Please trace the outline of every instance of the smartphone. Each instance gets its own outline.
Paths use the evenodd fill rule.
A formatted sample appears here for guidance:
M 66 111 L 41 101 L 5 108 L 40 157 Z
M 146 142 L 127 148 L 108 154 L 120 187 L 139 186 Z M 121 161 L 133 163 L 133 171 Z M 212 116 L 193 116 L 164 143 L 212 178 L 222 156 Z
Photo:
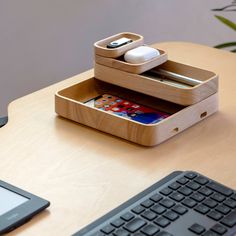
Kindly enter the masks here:
M 110 94 L 103 94 L 87 101 L 84 103 L 85 105 L 99 109 L 115 115 L 123 117 L 140 123 L 147 124 L 152 124 L 157 123 L 166 118 L 171 115 L 170 114 L 141 105 Z

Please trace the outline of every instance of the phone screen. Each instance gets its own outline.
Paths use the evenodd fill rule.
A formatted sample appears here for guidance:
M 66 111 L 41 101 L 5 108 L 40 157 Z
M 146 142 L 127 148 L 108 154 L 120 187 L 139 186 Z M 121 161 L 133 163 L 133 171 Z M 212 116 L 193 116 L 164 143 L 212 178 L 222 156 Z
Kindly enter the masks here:
M 171 115 L 161 111 L 160 111 L 141 105 L 135 103 L 109 94 L 103 94 L 84 103 L 87 105 L 107 112 L 119 116 L 145 124 L 153 124 L 159 122 L 169 116 Z

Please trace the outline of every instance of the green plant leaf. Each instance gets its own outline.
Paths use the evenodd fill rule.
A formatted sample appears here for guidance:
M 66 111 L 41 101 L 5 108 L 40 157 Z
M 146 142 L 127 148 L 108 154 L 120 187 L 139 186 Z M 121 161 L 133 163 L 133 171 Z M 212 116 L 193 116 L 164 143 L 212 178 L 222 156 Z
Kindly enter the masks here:
M 214 46 L 216 48 L 220 48 L 218 49 L 223 48 L 229 47 L 236 46 L 236 42 L 228 42 L 226 43 L 225 43 Z
M 232 29 L 236 31 L 236 24 L 228 19 L 225 18 L 221 16 L 217 15 L 215 15 L 216 18 L 224 24 L 231 28 Z

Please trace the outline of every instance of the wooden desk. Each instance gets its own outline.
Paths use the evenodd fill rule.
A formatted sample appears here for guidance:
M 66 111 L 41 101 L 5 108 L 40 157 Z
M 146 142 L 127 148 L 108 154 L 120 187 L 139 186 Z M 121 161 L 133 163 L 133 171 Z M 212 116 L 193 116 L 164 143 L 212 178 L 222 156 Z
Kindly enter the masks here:
M 169 53 L 170 59 L 215 71 L 220 74 L 220 111 L 216 114 L 160 145 L 152 148 L 143 147 L 58 117 L 54 112 L 54 92 L 82 80 L 93 73 L 92 71 L 87 72 L 56 84 L 19 99 L 9 105 L 9 123 L 0 130 L 1 149 L 0 154 L 0 179 L 4 180 L 47 199 L 51 201 L 51 207 L 28 223 L 8 235 L 70 235 L 97 218 L 157 181 L 174 170 L 195 170 L 236 189 L 236 99 L 235 95 L 236 89 L 236 54 L 214 49 L 204 46 L 187 43 L 175 43 L 162 43 L 158 45 Z

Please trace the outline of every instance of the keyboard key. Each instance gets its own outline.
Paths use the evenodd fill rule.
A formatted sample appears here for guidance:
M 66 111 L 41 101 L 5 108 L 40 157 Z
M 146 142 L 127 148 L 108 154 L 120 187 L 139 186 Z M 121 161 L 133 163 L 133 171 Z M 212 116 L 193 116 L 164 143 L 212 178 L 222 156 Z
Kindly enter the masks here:
M 200 188 L 202 189 L 197 190 L 202 194 L 206 196 L 209 196 L 214 192 L 208 188 L 204 186 L 205 187 Z
M 160 204 L 165 207 L 168 208 L 170 208 L 176 204 L 171 200 L 169 199 L 164 199 L 160 201 Z
M 203 204 L 211 208 L 215 208 L 213 207 L 217 206 L 217 202 L 215 200 L 208 198 L 210 199 L 205 199 L 203 202 Z
M 157 214 L 152 211 L 148 210 L 147 210 L 141 214 L 141 216 L 150 221 L 156 218 L 157 216 Z
M 125 223 L 124 220 L 123 220 L 119 218 L 117 218 L 117 219 L 111 222 L 111 224 L 115 227 L 119 228 L 121 226 Z
M 195 179 L 193 178 L 197 177 L 197 174 L 193 172 L 189 172 L 183 176 L 187 177 L 185 178 L 191 179 Z
M 143 226 L 147 224 L 145 221 L 139 218 L 136 218 L 134 219 L 125 225 L 124 228 L 130 232 L 133 233 L 138 230 L 142 228 Z
M 217 201 L 217 202 L 221 202 L 225 200 L 225 198 L 222 194 L 218 193 L 214 193 L 211 197 L 213 199 Z
M 230 214 L 223 218 L 224 219 L 220 222 L 223 224 L 229 227 L 232 227 L 236 225 L 236 212 L 235 210 L 230 213 Z
M 166 208 L 158 204 L 158 205 L 153 206 L 151 209 L 153 211 L 158 214 L 161 214 L 166 211 Z
M 173 189 L 171 190 L 176 190 L 182 186 L 178 183 L 177 182 L 173 182 L 173 183 L 169 185 L 169 188 Z
M 162 217 L 160 217 L 156 219 L 155 219 L 154 223 L 155 223 L 159 226 L 163 227 L 163 228 L 170 224 L 170 221 L 167 219 L 161 216 Z
M 100 230 L 104 233 L 107 234 L 109 234 L 115 230 L 115 229 L 112 225 L 108 225 L 104 227 Z
M 205 236 L 219 236 L 219 234 L 217 234 L 214 232 L 209 230 L 209 231 L 206 232 L 202 235 Z
M 222 214 L 218 212 L 213 210 L 214 211 L 210 211 L 207 215 L 209 217 L 217 221 L 221 219 L 223 216 Z
M 130 236 L 130 233 L 123 229 L 120 229 L 116 230 L 113 234 L 113 235 L 118 236 Z
M 171 194 L 170 197 L 172 199 L 179 202 L 183 200 L 184 199 L 184 195 L 180 194 L 182 193 L 175 192 Z
M 147 208 L 151 207 L 153 204 L 154 206 L 154 202 L 151 200 L 148 199 L 144 201 L 140 204 L 143 206 Z
M 120 217 L 124 220 L 127 221 L 129 221 L 135 217 L 132 213 L 128 212 L 124 214 Z
M 236 208 L 236 201 L 232 199 L 228 199 L 226 200 L 222 203 L 229 207 L 233 209 L 234 208 Z
M 179 215 L 174 212 L 170 210 L 167 211 L 167 212 L 163 214 L 164 217 L 172 221 L 175 221 L 178 217 L 179 219 Z
M 209 212 L 210 209 L 206 206 L 202 204 L 200 204 L 193 209 L 200 213 L 203 214 L 207 214 L 205 213 Z
M 236 201 L 236 193 L 234 193 L 231 197 L 232 199 Z
M 150 224 L 146 226 L 140 231 L 149 236 L 151 236 L 160 231 L 160 228 L 152 224 Z
M 229 196 L 233 194 L 233 191 L 230 189 L 222 185 L 215 182 L 209 182 L 207 185 L 207 187 L 224 195 L 225 196 L 229 197 Z
M 227 229 L 223 226 L 219 224 L 214 225 L 211 229 L 213 231 L 221 235 L 222 235 L 227 232 Z
M 187 178 L 183 177 L 181 177 L 181 178 L 177 180 L 177 182 L 184 185 L 185 184 L 189 182 L 189 180 Z
M 143 206 L 139 205 L 135 207 L 131 210 L 131 211 L 137 214 L 138 214 L 142 213 L 145 209 Z
M 197 234 L 202 234 L 205 230 L 206 229 L 202 226 L 196 223 L 194 224 L 189 228 L 188 229 L 193 232 Z
M 165 231 L 162 231 L 155 236 L 173 236 L 173 235 Z
M 192 199 L 188 198 L 187 198 L 183 200 L 182 204 L 183 204 L 188 207 L 191 208 L 193 207 L 198 203 Z
M 224 205 L 219 205 L 214 209 L 217 211 L 221 213 L 226 215 L 227 214 L 232 210 L 228 207 Z
M 162 194 L 166 196 L 167 196 L 172 193 L 172 190 L 169 188 L 167 187 L 163 189 L 159 192 Z
M 140 232 L 132 234 L 134 236 L 144 236 L 146 235 Z
M 182 193 L 183 195 L 188 196 L 192 193 L 192 190 L 189 188 L 185 186 L 183 188 L 182 186 L 179 190 L 178 188 L 178 192 Z
M 181 215 L 185 214 L 188 210 L 188 209 L 183 206 L 179 204 L 179 205 L 174 206 L 172 209 L 172 210 Z
M 159 194 L 155 194 L 151 197 L 150 198 L 151 200 L 155 202 L 159 202 L 163 197 Z
M 204 185 L 210 181 L 206 178 L 202 176 L 198 176 L 198 177 L 193 180 L 201 185 Z
M 191 193 L 190 198 L 191 198 L 196 201 L 199 202 L 203 201 L 205 198 L 202 194 L 196 192 L 192 194 Z
M 201 185 L 197 183 L 192 181 L 193 182 L 189 182 L 186 186 L 193 190 L 198 190 L 201 186 Z

